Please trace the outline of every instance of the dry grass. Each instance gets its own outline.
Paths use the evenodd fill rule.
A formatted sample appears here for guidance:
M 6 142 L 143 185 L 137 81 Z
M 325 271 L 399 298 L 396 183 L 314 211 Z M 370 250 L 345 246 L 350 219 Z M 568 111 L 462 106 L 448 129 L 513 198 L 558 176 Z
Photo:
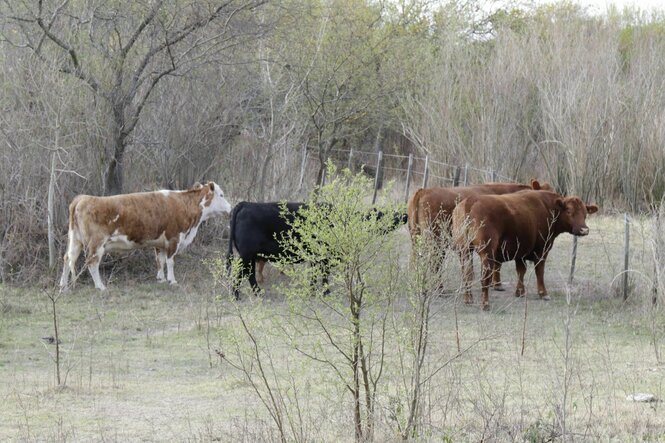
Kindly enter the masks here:
M 53 335 L 48 299 L 40 290 L 0 287 L 0 397 L 3 401 L 0 440 L 221 441 L 274 440 L 270 419 L 242 376 L 218 359 L 214 349 L 224 349 L 223 339 L 239 330 L 231 302 L 216 300 L 206 269 L 190 256 L 187 273 L 184 259 L 176 270 L 181 286 L 174 288 L 118 276 L 108 292 L 101 294 L 84 282 L 58 302 L 66 387 L 55 387 L 53 347 L 41 338 Z M 627 304 L 616 295 L 614 278 L 622 261 L 622 220 L 611 217 L 589 219 L 592 235 L 580 241 L 575 282 L 567 300 L 565 286 L 569 264 L 570 236 L 559 237 L 547 267 L 546 282 L 554 298 L 550 303 L 536 300 L 533 275 L 527 284 L 526 348 L 520 355 L 525 300 L 512 297 L 515 270 L 509 263 L 502 272 L 508 291 L 490 293 L 492 312 L 482 313 L 476 305 L 458 308 L 461 345 L 469 350 L 439 371 L 427 382 L 421 430 L 423 440 L 481 441 L 544 441 L 561 438 L 561 417 L 565 416 L 567 439 L 584 440 L 647 441 L 665 438 L 665 417 L 660 403 L 632 403 L 624 399 L 629 393 L 648 392 L 664 399 L 665 367 L 656 359 L 665 323 L 661 307 L 653 311 L 642 295 L 638 278 Z M 291 379 L 291 394 L 301 402 L 304 434 L 314 441 L 345 441 L 353 438 L 345 391 L 334 384 L 334 378 L 323 367 L 292 352 L 267 325 L 258 335 L 273 358 L 274 370 L 282 380 Z M 456 355 L 453 297 L 435 300 L 428 369 L 436 368 Z M 399 415 L 397 357 L 391 355 L 380 400 L 378 440 L 394 439 L 394 417 Z M 251 299 L 241 302 L 245 312 L 261 312 L 263 324 L 277 325 L 287 309 L 274 284 L 283 278 L 273 271 L 264 304 Z M 633 231 L 634 258 L 647 248 L 648 234 L 641 237 Z M 399 232 L 408 252 L 408 237 L 404 229 Z M 651 264 L 643 261 L 645 275 Z

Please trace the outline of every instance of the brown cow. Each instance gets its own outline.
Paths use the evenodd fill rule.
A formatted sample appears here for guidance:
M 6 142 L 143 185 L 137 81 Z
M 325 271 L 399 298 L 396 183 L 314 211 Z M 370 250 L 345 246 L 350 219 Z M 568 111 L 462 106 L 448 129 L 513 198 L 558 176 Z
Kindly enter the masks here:
M 532 180 L 531 184 L 509 183 L 489 183 L 464 187 L 438 188 L 419 188 L 408 201 L 408 225 L 413 243 L 416 237 L 426 230 L 430 230 L 436 239 L 440 239 L 442 234 L 451 235 L 451 215 L 457 204 L 462 200 L 471 196 L 488 195 L 499 195 L 513 193 L 525 190 L 545 190 L 550 191 L 554 189 L 547 183 L 540 183 L 536 180 Z M 499 269 L 492 275 L 496 279 L 493 283 L 493 288 L 500 291 L 504 290 L 501 284 Z
M 524 296 L 525 292 L 523 280 L 526 269 L 526 260 L 534 262 L 537 281 L 538 293 L 542 299 L 549 300 L 543 279 L 546 259 L 555 238 L 560 234 L 566 232 L 578 236 L 585 236 L 590 232 L 585 222 L 587 214 L 594 214 L 599 208 L 595 205 L 585 205 L 578 196 L 563 197 L 553 192 L 543 191 L 524 191 L 513 194 L 499 195 L 472 196 L 462 201 L 454 210 L 452 220 L 455 244 L 459 251 L 462 264 L 465 283 L 465 303 L 472 303 L 470 288 L 473 273 L 470 257 L 472 250 L 476 250 L 480 256 L 482 273 L 482 294 L 481 303 L 484 310 L 489 309 L 488 288 L 492 282 L 492 275 L 501 263 L 515 259 L 518 278 L 515 296 Z
M 167 280 L 172 284 L 177 284 L 173 271 L 174 255 L 183 250 L 192 242 L 201 223 L 211 217 L 230 212 L 231 208 L 219 186 L 211 181 L 205 186 L 198 184 L 186 191 L 157 191 L 102 197 L 83 195 L 75 196 L 69 207 L 69 220 L 68 247 L 65 255 L 63 271 L 60 282 L 61 289 L 68 288 L 70 272 L 76 280 L 76 261 L 82 250 L 85 249 L 87 266 L 97 289 L 105 289 L 99 273 L 99 265 L 105 251 L 128 250 L 144 247 L 154 247 L 158 266 L 157 280 L 164 281 L 163 270 L 165 263 L 167 268 Z

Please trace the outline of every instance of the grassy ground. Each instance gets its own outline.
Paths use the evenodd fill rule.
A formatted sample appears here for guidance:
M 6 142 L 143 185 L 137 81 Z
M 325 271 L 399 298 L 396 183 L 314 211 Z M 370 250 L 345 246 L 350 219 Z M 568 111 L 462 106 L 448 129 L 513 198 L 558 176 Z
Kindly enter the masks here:
M 180 286 L 172 288 L 152 282 L 152 273 L 130 278 L 120 273 L 104 294 L 95 291 L 87 278 L 57 301 L 61 355 L 61 387 L 57 387 L 54 360 L 55 346 L 46 339 L 53 336 L 52 307 L 46 292 L 33 288 L 0 287 L 0 394 L 3 404 L 0 416 L 0 440 L 33 441 L 237 441 L 273 440 L 272 421 L 244 377 L 219 358 L 215 350 L 225 349 L 224 338 L 240 329 L 233 302 L 217 299 L 208 271 L 192 256 L 175 265 Z M 636 403 L 625 400 L 630 393 L 645 392 L 665 399 L 665 366 L 656 359 L 663 351 L 665 320 L 661 308 L 651 309 L 649 285 L 634 281 L 628 304 L 616 296 L 616 267 L 622 264 L 622 220 L 608 217 L 588 220 L 593 234 L 580 241 L 575 285 L 566 293 L 571 237 L 558 239 L 545 275 L 554 300 L 545 303 L 534 298 L 535 282 L 530 270 L 526 300 L 513 298 L 514 266 L 506 264 L 503 274 L 507 292 L 490 292 L 492 311 L 484 314 L 475 306 L 461 306 L 457 309 L 461 347 L 468 350 L 456 358 L 454 297 L 436 299 L 430 333 L 431 345 L 427 371 L 437 373 L 427 381 L 420 439 L 430 441 L 543 441 L 560 438 L 564 421 L 569 438 L 581 441 L 662 441 L 665 437 L 665 418 L 662 403 Z M 271 355 L 274 369 L 294 378 L 288 395 L 301 401 L 302 434 L 313 441 L 342 441 L 352 439 L 347 394 L 324 367 L 295 354 L 272 334 L 258 334 Z M 391 355 L 379 401 L 377 440 L 394 439 L 400 399 L 395 397 L 400 381 Z M 285 279 L 272 271 L 261 311 L 274 325 L 286 311 L 285 303 L 273 285 Z M 635 235 L 633 257 L 648 249 L 648 237 Z M 250 313 L 259 302 L 245 299 L 240 305 Z M 647 251 L 640 266 L 648 271 Z M 403 230 L 400 234 L 408 251 L 408 237 Z M 407 309 L 404 303 L 397 303 L 396 312 Z

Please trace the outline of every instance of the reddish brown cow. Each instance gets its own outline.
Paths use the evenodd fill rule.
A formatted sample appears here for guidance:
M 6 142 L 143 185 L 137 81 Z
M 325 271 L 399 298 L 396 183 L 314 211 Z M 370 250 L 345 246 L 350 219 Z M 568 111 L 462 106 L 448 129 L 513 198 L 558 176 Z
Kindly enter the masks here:
M 554 189 L 547 183 L 540 183 L 533 179 L 530 185 L 517 183 L 489 183 L 464 187 L 442 188 L 419 188 L 408 201 L 408 225 L 412 240 L 415 241 L 416 237 L 426 230 L 430 230 L 435 238 L 439 239 L 443 233 L 451 235 L 451 215 L 457 204 L 462 200 L 471 196 L 490 195 L 500 195 L 513 193 L 525 190 L 545 190 L 550 191 Z M 493 286 L 495 290 L 504 291 L 501 283 L 499 269 L 493 275 L 495 279 Z
M 535 263 L 538 293 L 542 299 L 549 300 L 544 283 L 544 274 L 545 262 L 554 240 L 560 234 L 566 232 L 578 236 L 585 236 L 590 232 L 585 222 L 587 214 L 594 214 L 599 208 L 595 205 L 585 205 L 578 196 L 563 197 L 553 192 L 541 191 L 523 191 L 513 194 L 499 195 L 473 196 L 465 199 L 454 209 L 452 220 L 455 244 L 460 253 L 465 283 L 465 303 L 472 303 L 470 286 L 473 275 L 470 257 L 472 250 L 476 250 L 480 256 L 482 273 L 482 292 L 481 303 L 484 310 L 489 309 L 488 288 L 492 282 L 492 275 L 503 262 L 515 260 L 518 279 L 515 296 L 524 296 L 525 290 L 523 281 L 527 260 Z

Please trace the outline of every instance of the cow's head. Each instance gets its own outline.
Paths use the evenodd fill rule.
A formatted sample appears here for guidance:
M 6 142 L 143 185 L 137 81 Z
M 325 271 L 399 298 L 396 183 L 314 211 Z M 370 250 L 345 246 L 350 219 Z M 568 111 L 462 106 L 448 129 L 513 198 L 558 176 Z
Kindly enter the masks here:
M 555 192 L 554 188 L 549 184 L 550 183 L 544 182 L 542 183 L 535 179 L 531 179 L 531 186 L 533 190 L 541 190 Z
M 202 211 L 202 220 L 206 220 L 207 218 L 231 212 L 231 206 L 225 198 L 222 190 L 217 184 L 211 181 L 204 185 L 198 184 L 194 187 L 204 194 L 200 204 Z
M 557 198 L 556 203 L 557 207 L 560 211 L 559 216 L 559 221 L 563 224 L 567 231 L 577 236 L 583 236 L 588 235 L 589 229 L 585 222 L 587 214 L 592 214 L 598 211 L 598 207 L 595 205 L 587 205 L 578 197 L 573 196 L 569 197 Z

